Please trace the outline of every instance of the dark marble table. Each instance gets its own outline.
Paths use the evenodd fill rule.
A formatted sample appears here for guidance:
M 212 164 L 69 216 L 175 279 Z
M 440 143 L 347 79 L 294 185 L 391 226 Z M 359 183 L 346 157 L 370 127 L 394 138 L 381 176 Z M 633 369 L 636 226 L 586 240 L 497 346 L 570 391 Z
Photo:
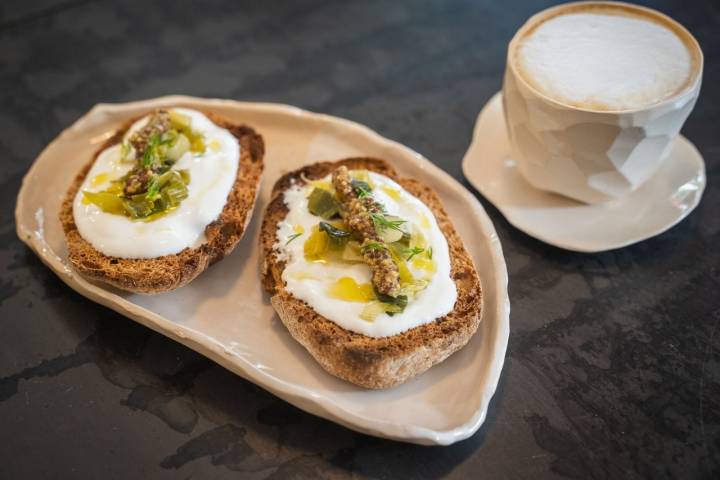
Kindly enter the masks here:
M 15 236 L 12 211 L 22 176 L 46 143 L 97 102 L 119 102 L 173 93 L 287 103 L 356 120 L 423 153 L 466 185 L 459 168 L 478 111 L 500 86 L 506 43 L 525 18 L 551 2 L 533 1 L 332 2 L 315 0 L 291 2 L 118 2 L 45 0 L 38 2 L 13 0 L 0 5 L 0 478 L 415 478 L 709 478 L 720 471 L 720 173 L 720 3 L 665 0 L 654 5 L 691 28 L 706 51 L 703 95 L 683 131 L 706 156 L 709 184 L 701 205 L 682 224 L 653 239 L 625 249 L 594 255 L 570 253 L 546 245 L 515 230 L 482 198 L 502 241 L 510 272 L 511 332 L 505 368 L 485 424 L 474 437 L 450 447 L 419 447 L 364 436 L 300 411 L 180 345 L 83 298 L 61 283 Z

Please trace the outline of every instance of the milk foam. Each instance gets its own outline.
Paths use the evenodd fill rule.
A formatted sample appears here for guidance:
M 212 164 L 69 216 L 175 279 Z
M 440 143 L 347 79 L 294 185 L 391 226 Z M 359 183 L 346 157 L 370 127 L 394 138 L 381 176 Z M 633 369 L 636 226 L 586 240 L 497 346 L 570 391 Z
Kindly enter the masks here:
M 603 110 L 623 110 L 639 108 L 659 102 L 678 92 L 688 80 L 692 71 L 692 57 L 686 46 L 674 32 L 658 23 L 638 17 L 598 13 L 566 13 L 550 19 L 536 27 L 519 44 L 515 54 L 520 72 L 531 85 L 546 95 L 561 102 L 580 107 Z

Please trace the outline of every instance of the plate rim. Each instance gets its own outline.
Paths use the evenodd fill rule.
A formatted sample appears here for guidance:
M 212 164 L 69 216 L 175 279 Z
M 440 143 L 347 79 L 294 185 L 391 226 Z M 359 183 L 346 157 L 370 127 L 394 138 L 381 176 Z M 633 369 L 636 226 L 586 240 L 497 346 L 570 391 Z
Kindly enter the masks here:
M 702 155 L 694 144 L 680 133 L 674 141 L 679 143 L 693 152 L 693 161 L 697 160 L 697 171 L 702 180 L 696 196 L 692 204 L 671 222 L 667 223 L 644 234 L 617 242 L 609 243 L 603 247 L 586 247 L 547 235 L 534 229 L 527 227 L 525 223 L 520 221 L 500 202 L 488 194 L 482 183 L 470 169 L 471 157 L 475 157 L 474 151 L 481 142 L 480 121 L 486 111 L 495 106 L 495 103 L 502 102 L 502 89 L 491 96 L 477 115 L 471 142 L 463 156 L 462 167 L 463 174 L 468 181 L 484 198 L 497 208 L 506 220 L 514 227 L 528 235 L 547 244 L 573 252 L 584 253 L 596 253 L 612 251 L 644 241 L 659 235 L 669 230 L 681 222 L 699 205 L 705 190 L 707 183 L 706 165 Z
M 501 244 L 493 223 L 476 197 L 467 190 L 461 183 L 416 151 L 357 122 L 327 114 L 314 112 L 283 103 L 238 101 L 229 99 L 199 97 L 183 95 L 168 95 L 148 99 L 117 103 L 98 103 L 63 130 L 38 154 L 23 178 L 16 198 L 15 219 L 17 236 L 68 286 L 85 297 L 125 316 L 202 354 L 221 366 L 305 411 L 366 434 L 407 442 L 428 445 L 448 445 L 473 435 L 484 422 L 490 401 L 496 392 L 508 345 L 510 301 L 507 288 L 508 274 Z M 451 429 L 437 430 L 414 424 L 401 424 L 362 417 L 332 401 L 322 400 L 299 391 L 297 386 L 268 375 L 255 367 L 245 357 L 233 356 L 210 337 L 204 336 L 204 343 L 200 341 L 201 332 L 185 334 L 171 321 L 162 316 L 121 297 L 114 300 L 102 295 L 106 290 L 90 283 L 68 267 L 56 253 L 51 250 L 35 229 L 27 227 L 21 220 L 21 214 L 25 209 L 25 194 L 37 171 L 39 162 L 54 146 L 68 135 L 82 130 L 90 117 L 104 111 L 113 112 L 160 104 L 182 103 L 183 102 L 200 102 L 249 110 L 296 116 L 336 125 L 358 132 L 371 141 L 411 158 L 417 167 L 426 171 L 446 186 L 450 187 L 472 206 L 482 229 L 488 236 L 492 267 L 496 274 L 495 336 L 488 340 L 492 361 L 488 368 L 487 386 L 480 398 L 480 406 L 466 422 Z M 37 227 L 42 233 L 42 224 Z

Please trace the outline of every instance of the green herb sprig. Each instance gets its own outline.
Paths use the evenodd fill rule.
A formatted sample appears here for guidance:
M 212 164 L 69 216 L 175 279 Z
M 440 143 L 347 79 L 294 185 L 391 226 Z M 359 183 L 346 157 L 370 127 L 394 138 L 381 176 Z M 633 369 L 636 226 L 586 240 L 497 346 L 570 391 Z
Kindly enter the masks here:
M 292 234 L 287 237 L 287 242 L 286 240 L 285 245 L 287 245 L 294 240 L 302 235 L 302 233 L 296 233 Z
M 370 186 L 367 182 L 361 180 L 351 179 L 351 184 L 358 198 L 362 198 L 369 197 L 371 194 L 372 190 Z
M 368 242 L 362 246 L 361 249 L 362 253 L 366 253 L 369 251 L 385 249 L 388 247 L 383 243 L 381 242 Z
M 171 143 L 173 139 L 168 136 L 163 136 L 159 134 L 152 134 L 148 140 L 148 144 L 140 163 L 143 168 L 150 168 L 159 164 L 162 159 L 161 148 Z
M 408 255 L 406 259 L 406 261 L 410 261 L 414 256 L 419 254 L 425 251 L 425 249 L 418 247 L 414 247 L 412 248 L 408 248 L 403 250 L 403 254 Z
M 388 220 L 383 214 L 375 213 L 370 213 L 371 217 L 374 223 L 376 228 L 391 229 L 399 231 L 404 233 L 400 226 L 407 222 L 404 220 Z

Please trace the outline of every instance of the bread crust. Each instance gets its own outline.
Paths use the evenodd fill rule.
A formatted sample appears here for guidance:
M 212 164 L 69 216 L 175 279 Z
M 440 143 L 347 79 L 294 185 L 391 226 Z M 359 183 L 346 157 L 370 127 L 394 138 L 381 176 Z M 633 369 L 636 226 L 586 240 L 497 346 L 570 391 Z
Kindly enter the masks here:
M 399 178 L 396 172 L 383 160 L 358 157 L 332 162 L 317 163 L 286 174 L 277 181 L 273 189 L 271 200 L 265 212 L 261 228 L 260 243 L 262 256 L 261 267 L 263 286 L 271 296 L 271 304 L 293 337 L 304 346 L 325 370 L 335 376 L 366 388 L 378 389 L 391 387 L 402 383 L 441 362 L 465 345 L 476 331 L 479 324 L 482 305 L 481 284 L 472 260 L 434 191 L 416 180 L 408 178 Z M 306 303 L 287 292 L 281 276 L 285 265 L 273 247 L 277 241 L 277 224 L 287 216 L 288 210 L 282 195 L 293 183 L 306 184 L 305 179 L 312 180 L 324 177 L 340 165 L 345 165 L 349 169 L 366 169 L 386 176 L 398 182 L 402 187 L 425 203 L 431 210 L 448 242 L 451 264 L 451 276 L 457 287 L 457 298 L 453 311 L 441 318 L 390 337 L 375 338 L 347 330 L 317 313 Z
M 264 166 L 264 143 L 262 137 L 250 127 L 232 122 L 210 112 L 202 112 L 217 125 L 228 130 L 240 143 L 240 158 L 235 181 L 220 216 L 205 228 L 207 242 L 196 248 L 187 248 L 176 254 L 147 259 L 122 258 L 105 255 L 97 250 L 81 236 L 74 221 L 73 204 L 76 195 L 98 155 L 104 150 L 120 142 L 125 132 L 138 118 L 131 120 L 122 127 L 98 149 L 88 164 L 79 172 L 65 196 L 59 216 L 65 234 L 69 261 L 80 274 L 90 279 L 106 283 L 123 290 L 146 294 L 152 294 L 176 289 L 189 283 L 211 265 L 230 253 L 241 239 L 249 222 L 256 199 Z

